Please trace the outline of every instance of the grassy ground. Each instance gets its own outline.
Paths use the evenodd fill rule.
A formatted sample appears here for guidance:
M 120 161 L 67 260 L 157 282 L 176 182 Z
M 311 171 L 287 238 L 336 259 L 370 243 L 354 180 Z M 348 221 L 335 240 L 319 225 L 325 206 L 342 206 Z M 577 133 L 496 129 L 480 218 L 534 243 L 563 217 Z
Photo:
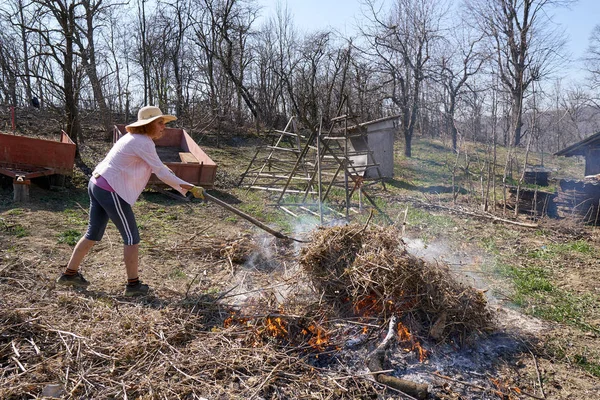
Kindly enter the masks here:
M 10 185 L 0 191 L 0 303 L 6 328 L 0 328 L 0 363 L 6 372 L 0 376 L 0 389 L 6 398 L 34 398 L 47 383 L 61 382 L 75 398 L 84 398 L 92 386 L 108 397 L 152 398 L 151 390 L 169 398 L 169 392 L 142 379 L 119 382 L 116 373 L 127 374 L 154 357 L 167 365 L 179 356 L 193 362 L 189 346 L 222 338 L 215 348 L 227 348 L 227 343 L 240 343 L 225 325 L 230 310 L 205 301 L 235 288 L 234 292 L 247 291 L 247 303 L 277 311 L 282 294 L 272 288 L 275 282 L 288 282 L 293 275 L 295 284 L 284 297 L 308 298 L 309 288 L 301 285 L 295 268 L 299 244 L 279 244 L 243 219 L 212 204 L 179 202 L 157 193 L 145 192 L 134 208 L 142 237 L 141 252 L 142 278 L 155 289 L 156 299 L 149 302 L 128 302 L 121 295 L 124 278 L 119 232 L 109 226 L 105 239 L 93 249 L 82 268 L 92 285 L 87 295 L 57 288 L 52 283 L 67 261 L 73 245 L 86 228 L 88 204 L 85 177 L 77 170 L 69 186 L 50 190 L 32 187 L 30 204 L 13 204 Z M 471 284 L 485 291 L 492 306 L 516 309 L 543 328 L 530 330 L 530 352 L 524 352 L 518 362 L 506 366 L 502 378 L 520 387 L 530 387 L 552 399 L 593 398 L 600 395 L 594 383 L 600 378 L 600 286 L 597 282 L 600 264 L 595 256 L 600 248 L 597 229 L 564 220 L 518 220 L 539 225 L 535 229 L 492 220 L 481 215 L 481 171 L 485 171 L 490 150 L 470 143 L 457 155 L 440 141 L 419 138 L 414 141 L 413 158 L 405 158 L 399 143 L 396 152 L 394 178 L 386 182 L 386 191 L 379 184 L 368 189 L 379 207 L 404 230 L 407 240 L 420 242 L 417 250 L 425 257 L 448 263 Z M 296 219 L 270 206 L 274 201 L 264 194 L 235 186 L 254 153 L 254 145 L 239 141 L 223 141 L 219 147 L 200 142 L 201 146 L 219 166 L 215 195 L 277 229 L 301 237 L 315 227 L 315 217 Z M 195 383 L 207 393 L 218 393 L 215 398 L 247 398 L 258 394 L 265 398 L 295 398 L 285 388 L 295 387 L 276 372 L 281 366 L 271 353 L 257 351 L 245 369 L 236 363 L 235 369 L 214 365 L 214 374 L 178 364 L 169 370 L 189 383 L 206 372 L 206 379 Z M 544 155 L 544 165 L 558 176 L 583 177 L 583 161 Z M 84 161 L 91 166 L 101 160 L 111 143 L 91 140 L 82 150 Z M 114 359 L 111 377 L 88 377 L 76 356 L 89 361 L 89 372 L 106 361 L 92 351 Z M 361 382 L 347 393 L 321 392 L 332 398 L 372 398 L 384 393 L 378 388 L 368 397 Z M 297 369 L 287 371 L 319 383 L 318 375 L 304 364 L 276 352 Z M 502 214 L 502 192 L 499 187 L 490 211 L 507 220 L 513 213 Z M 507 151 L 499 147 L 496 160 L 497 182 L 501 182 Z M 28 340 L 43 332 L 48 342 L 35 344 L 47 360 L 43 361 Z M 512 163 L 513 178 L 518 179 L 524 156 L 521 151 Z M 14 360 L 24 360 L 29 352 L 38 364 L 21 362 L 26 372 L 35 369 L 34 377 L 24 372 Z M 29 336 L 19 336 L 15 327 L 34 321 Z M 362 224 L 370 218 L 368 210 L 353 217 Z M 541 164 L 542 155 L 530 153 L 530 164 Z M 369 223 L 384 224 L 384 218 L 375 214 Z M 270 387 L 273 376 L 284 389 Z M 237 374 L 244 377 L 244 386 L 231 377 Z M 202 357 L 211 358 L 210 349 L 205 353 L 193 347 Z M 73 345 L 91 347 L 78 353 Z M 251 368 L 259 360 L 265 369 Z M 156 368 L 146 372 L 158 379 Z M 104 341 L 96 336 L 102 333 L 110 336 Z M 79 316 L 76 320 L 67 318 L 70 312 Z M 88 338 L 86 342 L 65 332 Z M 247 342 L 237 352 L 245 354 Z M 512 391 L 511 398 L 525 398 Z M 68 375 L 69 368 L 82 368 Z

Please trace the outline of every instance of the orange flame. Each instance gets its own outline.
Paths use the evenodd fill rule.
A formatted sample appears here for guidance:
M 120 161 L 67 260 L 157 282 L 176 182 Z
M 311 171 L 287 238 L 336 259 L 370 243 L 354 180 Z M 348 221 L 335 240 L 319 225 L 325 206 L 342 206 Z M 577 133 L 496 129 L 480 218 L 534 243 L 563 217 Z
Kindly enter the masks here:
M 415 341 L 413 337 L 407 327 L 400 322 L 399 322 L 397 326 L 397 331 L 400 342 L 410 342 L 410 348 L 407 348 L 406 351 L 416 351 L 419 356 L 419 361 L 422 362 L 427 358 L 428 351 L 424 349 L 418 341 Z
M 313 336 L 308 340 L 308 344 L 312 347 L 320 351 L 323 351 L 330 341 L 330 335 L 321 327 L 315 323 L 313 323 L 301 332 L 306 335 L 310 333 Z
M 382 311 L 382 307 L 377 298 L 374 294 L 372 294 L 363 298 L 362 298 L 355 303 L 353 308 L 356 314 L 359 314 L 365 316 L 371 316 L 379 313 Z
M 267 317 L 266 322 L 266 327 L 265 331 L 271 336 L 275 338 L 280 337 L 285 337 L 288 333 L 286 326 L 286 322 L 280 317 L 271 318 L 273 317 Z
M 507 397 L 505 395 L 506 385 L 498 379 L 493 378 L 489 376 L 489 379 L 492 383 L 498 390 L 495 391 L 496 395 L 497 395 L 502 398 L 503 398 Z
M 223 323 L 224 328 L 228 328 L 234 325 L 234 324 L 243 325 L 247 324 L 249 320 L 247 318 L 243 318 L 239 316 L 236 312 L 231 312 L 229 317 L 224 320 Z

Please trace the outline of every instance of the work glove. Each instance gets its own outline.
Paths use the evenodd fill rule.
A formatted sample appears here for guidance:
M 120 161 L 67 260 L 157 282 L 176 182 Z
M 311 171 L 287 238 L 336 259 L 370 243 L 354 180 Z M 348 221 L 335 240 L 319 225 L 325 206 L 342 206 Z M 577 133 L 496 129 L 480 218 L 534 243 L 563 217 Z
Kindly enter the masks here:
M 200 198 L 202 200 L 204 200 L 204 190 L 202 187 L 198 186 L 194 186 L 190 189 L 187 190 L 196 198 Z

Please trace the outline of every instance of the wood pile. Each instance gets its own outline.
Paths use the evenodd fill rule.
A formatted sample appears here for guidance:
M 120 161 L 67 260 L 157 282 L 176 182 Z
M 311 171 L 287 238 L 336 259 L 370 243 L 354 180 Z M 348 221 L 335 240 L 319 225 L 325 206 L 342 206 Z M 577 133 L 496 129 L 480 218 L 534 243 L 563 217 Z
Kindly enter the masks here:
M 508 200 L 509 207 L 513 209 L 518 206 L 520 212 L 536 216 L 546 216 L 554 218 L 558 216 L 556 204 L 555 202 L 556 194 L 539 190 L 522 187 L 518 189 L 518 205 L 516 205 L 517 195 L 517 187 L 509 187 L 510 196 Z
M 557 196 L 556 201 L 559 217 L 574 217 L 581 220 L 585 223 L 596 224 L 600 222 L 599 208 L 600 200 L 600 181 L 595 176 L 581 180 L 575 180 L 565 179 L 560 181 L 560 189 Z

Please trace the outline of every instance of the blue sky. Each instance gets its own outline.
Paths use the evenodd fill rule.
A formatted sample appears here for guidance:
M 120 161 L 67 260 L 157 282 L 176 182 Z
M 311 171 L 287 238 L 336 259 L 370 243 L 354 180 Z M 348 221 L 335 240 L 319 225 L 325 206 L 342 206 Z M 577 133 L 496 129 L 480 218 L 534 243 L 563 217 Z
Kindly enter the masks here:
M 299 30 L 310 31 L 330 27 L 346 33 L 353 33 L 356 20 L 361 18 L 361 0 L 258 0 L 259 4 L 263 6 L 262 15 L 266 17 L 275 15 L 277 3 L 286 4 L 292 15 L 296 26 Z M 554 20 L 562 25 L 569 37 L 567 48 L 571 54 L 572 64 L 568 68 L 566 75 L 568 79 L 577 80 L 583 79 L 583 73 L 581 69 L 581 65 L 577 60 L 583 56 L 588 46 L 589 35 L 596 24 L 600 24 L 600 0 L 580 0 L 569 9 L 562 9 L 555 14 Z M 392 1 L 385 0 L 388 4 Z

